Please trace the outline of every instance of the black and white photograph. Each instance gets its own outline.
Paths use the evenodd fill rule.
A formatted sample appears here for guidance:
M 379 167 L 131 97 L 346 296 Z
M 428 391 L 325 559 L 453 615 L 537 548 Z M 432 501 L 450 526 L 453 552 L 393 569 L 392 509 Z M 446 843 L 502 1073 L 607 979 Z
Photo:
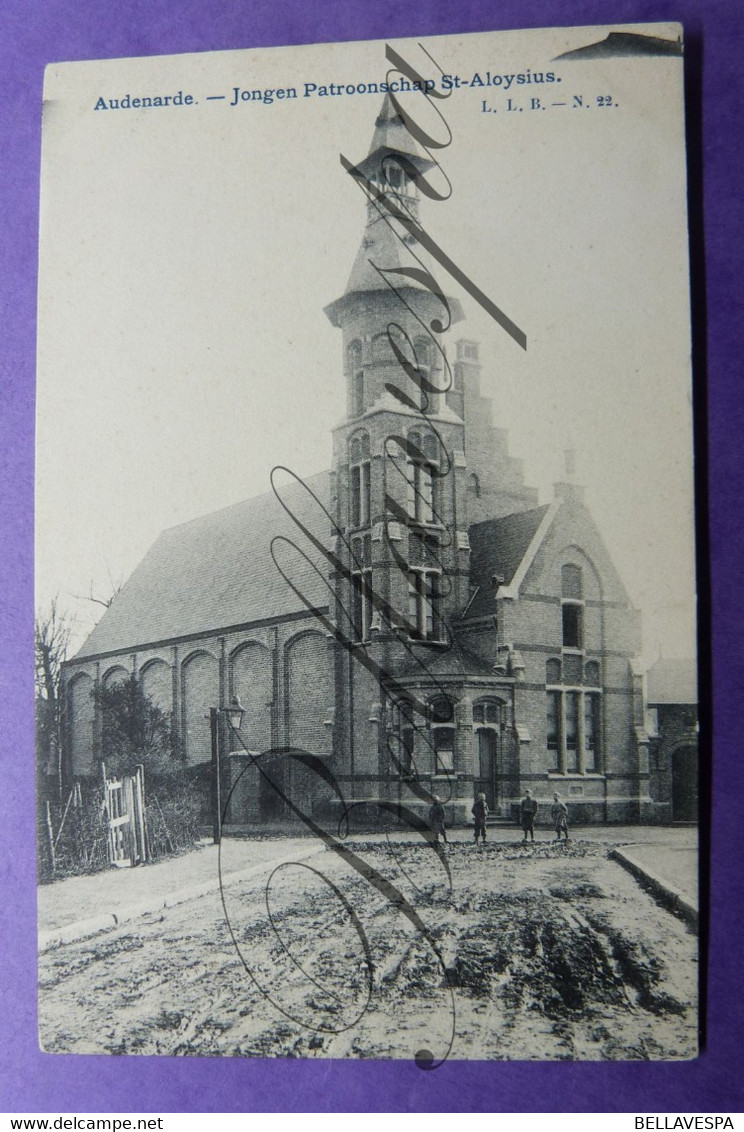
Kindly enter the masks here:
M 516 31 L 53 64 L 46 69 L 42 137 L 37 386 L 35 684 L 40 1049 L 51 1054 L 411 1060 L 425 1071 L 449 1061 L 682 1061 L 698 1056 L 698 715 L 690 319 L 682 27 L 669 23 Z

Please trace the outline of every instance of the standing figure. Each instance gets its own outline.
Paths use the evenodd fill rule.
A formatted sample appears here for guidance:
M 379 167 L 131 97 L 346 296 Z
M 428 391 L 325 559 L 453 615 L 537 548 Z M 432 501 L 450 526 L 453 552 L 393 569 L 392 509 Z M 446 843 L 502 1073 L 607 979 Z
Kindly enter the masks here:
M 445 812 L 439 796 L 434 795 L 433 798 L 433 803 L 429 811 L 429 820 L 434 836 L 434 844 L 437 844 L 440 833 L 444 842 L 447 843 L 447 838 L 445 826 Z
M 479 834 L 485 844 L 486 838 L 486 817 L 489 812 L 486 801 L 486 797 L 484 793 L 479 793 L 476 798 L 471 810 L 474 817 L 475 825 L 474 837 L 477 845 Z
M 556 834 L 556 839 L 560 841 L 561 833 L 563 833 L 566 841 L 568 840 L 568 812 L 566 804 L 563 802 L 558 793 L 554 793 L 551 815 L 553 821 Z
M 532 797 L 531 792 L 527 789 L 525 796 L 522 800 L 520 805 L 521 821 L 523 833 L 523 840 L 527 842 L 528 836 L 534 841 L 534 823 L 536 814 L 538 810 L 538 802 Z

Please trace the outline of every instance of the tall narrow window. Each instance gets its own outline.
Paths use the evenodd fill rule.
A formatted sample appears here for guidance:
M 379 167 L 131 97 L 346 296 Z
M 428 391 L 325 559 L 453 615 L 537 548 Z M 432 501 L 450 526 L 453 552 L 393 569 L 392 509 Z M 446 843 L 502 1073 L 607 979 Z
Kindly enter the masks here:
M 352 542 L 352 615 L 355 638 L 359 640 L 368 640 L 372 618 L 372 581 L 371 558 L 371 535 L 366 535 L 362 538 L 355 538 Z
M 599 724 L 599 714 L 600 698 L 598 694 L 586 693 L 584 700 L 584 709 L 585 713 L 584 726 L 584 771 L 592 773 L 598 769 L 597 763 Z
M 436 537 L 412 533 L 409 538 L 409 575 L 409 619 L 411 635 L 416 638 L 426 640 L 439 640 L 441 636 L 440 602 L 441 592 L 440 582 L 441 568 L 438 543 Z
M 566 750 L 566 771 L 571 774 L 579 771 L 578 759 L 579 745 L 579 693 L 573 691 L 565 693 L 565 728 Z
M 481 490 L 479 478 L 476 473 L 469 473 L 467 484 L 467 490 L 468 494 L 474 496 L 475 498 L 479 498 L 481 494 Z
M 420 338 L 414 342 L 415 358 L 415 363 L 419 376 L 419 405 L 422 410 L 430 414 L 436 413 L 438 409 L 438 397 L 436 393 L 432 393 L 427 387 L 433 384 L 431 380 L 432 367 L 431 363 L 432 355 L 432 347 L 430 339 Z
M 433 523 L 436 517 L 435 490 L 438 451 L 436 438 L 429 433 L 422 438 L 419 433 L 413 432 L 407 438 L 412 447 L 408 459 L 408 501 L 407 506 L 408 514 L 415 522 L 425 524 Z
M 364 389 L 364 372 L 362 366 L 362 346 L 360 341 L 356 340 L 349 345 L 347 353 L 348 374 L 351 390 L 351 412 L 353 416 L 359 416 L 363 414 L 365 406 Z
M 454 717 L 454 710 L 452 702 L 447 696 L 438 696 L 430 705 L 430 721 L 435 762 L 435 775 L 445 775 L 453 773 L 454 769 L 455 736 Z
M 350 513 L 349 520 L 352 530 L 370 526 L 371 484 L 370 440 L 367 432 L 353 436 L 350 446 Z
M 548 771 L 560 772 L 560 714 L 561 692 L 547 692 L 547 735 Z
M 583 606 L 570 602 L 563 602 L 562 607 L 562 642 L 564 648 L 582 649 L 582 622 Z
M 563 566 L 561 572 L 562 622 L 562 642 L 564 648 L 583 649 L 583 607 L 582 602 L 583 592 L 582 573 L 581 568 L 574 564 L 569 563 Z

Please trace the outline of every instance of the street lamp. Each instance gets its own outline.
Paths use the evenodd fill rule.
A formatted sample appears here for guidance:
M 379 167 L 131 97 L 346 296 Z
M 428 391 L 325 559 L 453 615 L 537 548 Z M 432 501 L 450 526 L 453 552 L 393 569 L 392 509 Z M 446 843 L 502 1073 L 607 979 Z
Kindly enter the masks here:
M 213 816 L 213 840 L 215 844 L 220 844 L 222 835 L 221 764 L 219 715 L 225 717 L 233 730 L 238 731 L 241 727 L 244 711 L 238 697 L 234 696 L 229 705 L 220 709 L 216 708 L 210 708 L 211 755 L 212 761 L 212 794 Z

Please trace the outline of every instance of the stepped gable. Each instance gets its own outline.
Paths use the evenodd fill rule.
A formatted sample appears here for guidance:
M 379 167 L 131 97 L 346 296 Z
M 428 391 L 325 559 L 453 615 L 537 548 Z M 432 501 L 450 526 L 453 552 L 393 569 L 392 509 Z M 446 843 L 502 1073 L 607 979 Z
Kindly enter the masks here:
M 150 644 L 209 633 L 219 629 L 306 611 L 306 606 L 286 582 L 272 560 L 270 546 L 276 536 L 290 538 L 309 553 L 311 547 L 272 491 L 163 531 L 78 652 L 76 659 L 128 649 L 143 649 Z M 282 496 L 300 521 L 321 539 L 326 541 L 330 524 L 308 493 L 299 484 L 283 489 Z M 315 570 L 299 554 L 292 556 L 292 581 L 314 607 L 322 608 L 330 605 L 330 590 Z M 325 509 L 329 509 L 329 475 L 326 471 L 305 481 Z
M 495 574 L 500 577 L 503 585 L 509 585 L 513 579 L 530 546 L 550 505 L 543 506 L 475 524 L 468 529 L 471 548 L 471 584 L 476 592 L 465 614 L 468 619 L 492 615 L 496 612 L 495 593 L 492 580 Z

